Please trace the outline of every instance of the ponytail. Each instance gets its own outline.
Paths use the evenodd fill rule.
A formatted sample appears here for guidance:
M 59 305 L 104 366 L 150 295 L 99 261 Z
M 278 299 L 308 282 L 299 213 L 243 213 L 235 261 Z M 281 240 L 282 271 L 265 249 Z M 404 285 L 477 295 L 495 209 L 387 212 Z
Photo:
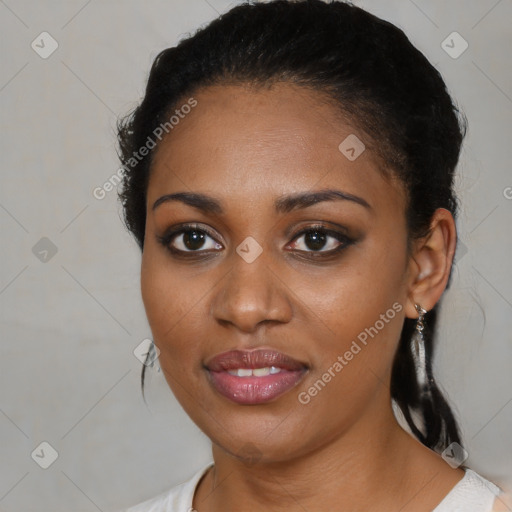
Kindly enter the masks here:
M 391 380 L 391 396 L 399 407 L 411 431 L 422 444 L 438 452 L 442 452 L 449 445 L 454 442 L 461 444 L 460 431 L 452 411 L 442 392 L 436 383 L 433 374 L 432 367 L 435 344 L 435 330 L 438 304 L 425 315 L 425 327 L 424 331 L 425 347 L 426 371 L 429 387 L 429 394 L 422 394 L 417 381 L 415 364 L 412 351 L 412 337 L 414 333 L 416 324 L 415 319 L 405 319 L 393 365 Z M 421 425 L 417 425 L 413 417 L 413 413 L 420 417 Z

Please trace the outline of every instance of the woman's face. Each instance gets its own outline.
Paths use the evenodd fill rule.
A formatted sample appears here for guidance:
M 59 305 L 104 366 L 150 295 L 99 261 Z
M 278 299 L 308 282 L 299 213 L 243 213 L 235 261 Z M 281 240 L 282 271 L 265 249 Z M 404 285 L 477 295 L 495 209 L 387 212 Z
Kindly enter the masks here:
M 379 419 L 390 413 L 389 382 L 393 357 L 401 330 L 408 293 L 409 267 L 406 244 L 405 197 L 401 184 L 384 178 L 371 151 L 361 146 L 354 135 L 364 143 L 366 137 L 354 127 L 344 123 L 318 93 L 287 84 L 279 84 L 268 90 L 231 85 L 202 88 L 194 97 L 198 103 L 161 142 L 154 159 L 147 197 L 147 218 L 141 277 L 143 300 L 166 380 L 186 412 L 211 440 L 229 453 L 252 455 L 254 451 L 265 460 L 285 460 L 306 454 L 351 432 L 369 433 L 378 426 Z M 278 352 L 293 359 L 291 366 L 271 352 L 259 359 L 243 352 L 258 349 Z M 179 193 L 202 195 L 163 200 L 153 207 L 158 198 Z M 298 197 L 328 190 L 341 192 L 321 197 Z M 238 351 L 239 358 L 213 359 L 229 351 Z M 177 232 L 162 243 L 160 239 L 175 228 Z M 272 366 L 272 370 L 247 371 Z

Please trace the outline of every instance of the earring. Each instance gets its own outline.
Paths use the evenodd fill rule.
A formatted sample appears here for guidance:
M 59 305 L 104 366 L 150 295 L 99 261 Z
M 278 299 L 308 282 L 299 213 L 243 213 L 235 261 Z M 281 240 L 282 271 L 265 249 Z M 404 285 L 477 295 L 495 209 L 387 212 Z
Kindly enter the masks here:
M 417 304 L 414 305 L 419 315 L 416 324 L 415 330 L 412 337 L 412 354 L 416 370 L 418 384 L 422 395 L 428 395 L 430 392 L 429 380 L 426 369 L 426 356 L 425 351 L 424 328 L 425 328 L 424 317 L 427 311 Z

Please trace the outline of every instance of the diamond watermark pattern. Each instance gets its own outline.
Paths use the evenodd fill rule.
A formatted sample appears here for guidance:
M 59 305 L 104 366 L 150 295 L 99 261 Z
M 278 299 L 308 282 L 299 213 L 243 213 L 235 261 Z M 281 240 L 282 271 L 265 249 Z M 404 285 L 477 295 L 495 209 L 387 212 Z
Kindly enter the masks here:
M 41 262 L 46 263 L 57 253 L 58 249 L 56 245 L 52 241 L 46 237 L 42 237 L 32 248 L 33 253 Z
M 236 252 L 248 263 L 251 263 L 256 260 L 263 251 L 262 247 L 258 243 L 255 239 L 249 236 L 236 248 Z
M 338 147 L 339 151 L 350 161 L 355 161 L 365 150 L 365 145 L 355 134 L 351 134 L 342 141 Z
M 44 31 L 34 39 L 31 44 L 32 49 L 43 59 L 49 58 L 57 49 L 59 44 L 48 32 Z
M 461 445 L 456 442 L 452 442 L 441 454 L 442 458 L 454 469 L 459 467 L 468 457 L 468 453 Z
M 463 257 L 467 254 L 468 250 L 468 248 L 459 238 L 457 241 L 457 245 L 455 255 L 455 263 L 459 263 Z
M 55 462 L 58 457 L 58 453 L 48 442 L 44 441 L 37 446 L 31 454 L 32 459 L 43 469 L 47 469 Z
M 135 356 L 140 362 L 146 366 L 152 367 L 160 354 L 160 350 L 154 343 L 151 339 L 144 339 L 134 350 L 133 352 Z
M 455 59 L 459 58 L 466 50 L 469 47 L 468 42 L 457 32 L 455 31 L 450 34 L 447 37 L 441 44 L 442 49 L 452 58 Z

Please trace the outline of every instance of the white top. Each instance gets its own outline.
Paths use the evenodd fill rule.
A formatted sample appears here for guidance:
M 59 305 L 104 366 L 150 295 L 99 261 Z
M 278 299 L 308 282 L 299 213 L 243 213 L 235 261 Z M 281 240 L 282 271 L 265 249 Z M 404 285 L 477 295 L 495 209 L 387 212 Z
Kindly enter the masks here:
M 452 489 L 441 502 L 432 512 L 492 512 L 495 498 L 501 491 L 497 486 L 470 469 L 465 469 L 465 475 Z M 138 504 L 125 510 L 124 512 L 194 512 L 192 505 L 196 487 L 200 479 L 213 464 L 212 462 L 197 472 L 187 481 L 151 499 Z

